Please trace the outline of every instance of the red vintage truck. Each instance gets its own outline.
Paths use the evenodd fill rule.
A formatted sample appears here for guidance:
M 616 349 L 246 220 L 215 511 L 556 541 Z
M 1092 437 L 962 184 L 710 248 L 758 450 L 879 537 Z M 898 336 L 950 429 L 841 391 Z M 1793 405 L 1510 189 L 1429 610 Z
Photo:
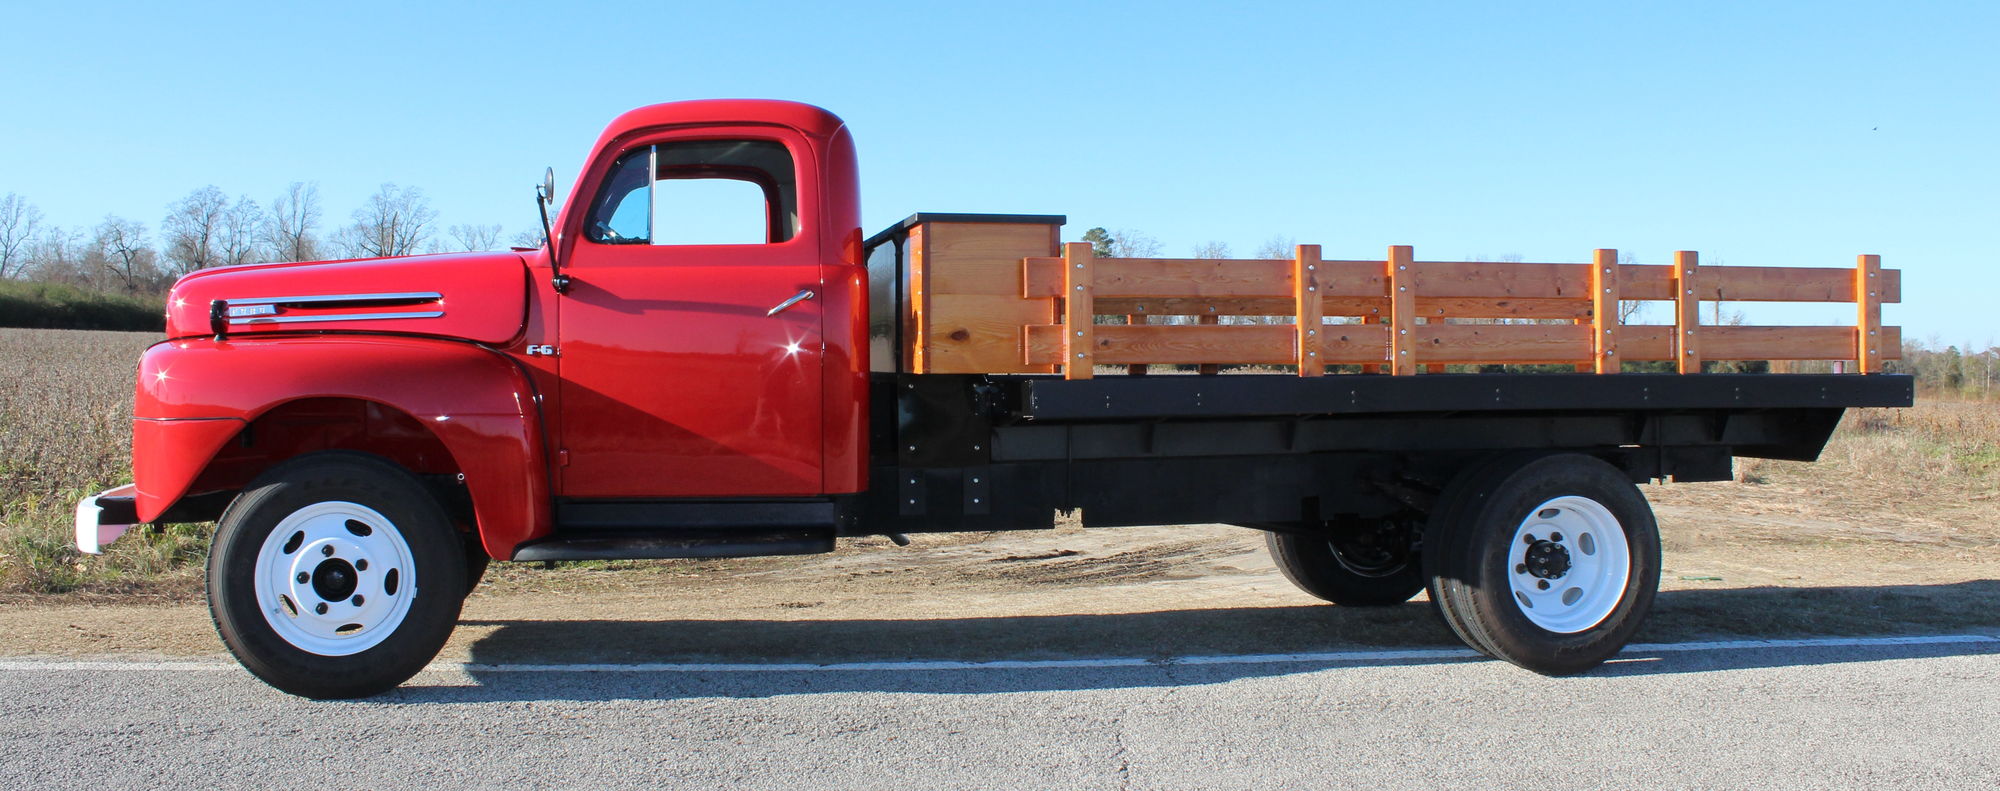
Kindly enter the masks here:
M 170 292 L 166 338 L 144 353 L 137 380 L 133 483 L 78 505 L 77 542 L 92 553 L 135 524 L 216 520 L 207 594 L 222 639 L 245 667 L 277 688 L 308 697 L 369 696 L 405 681 L 435 657 L 487 562 L 826 553 L 844 536 L 1050 528 L 1058 511 L 1079 511 L 1086 526 L 1223 522 L 1266 531 L 1278 567 L 1304 591 L 1345 606 L 1400 604 L 1421 592 L 1471 648 L 1545 674 L 1579 673 L 1615 654 L 1641 625 L 1659 580 L 1659 535 L 1636 481 L 1727 479 L 1734 456 L 1813 460 L 1847 407 L 1910 405 L 1911 379 L 1880 372 L 1901 345 L 1879 308 L 1900 298 L 1899 274 L 1864 255 L 1853 268 L 1701 267 L 1692 252 L 1660 265 L 1619 264 L 1613 250 L 1576 263 L 1432 263 L 1394 246 L 1379 260 L 1334 260 L 1305 245 L 1289 260 L 1119 259 L 1059 241 L 1063 217 L 921 213 L 869 238 L 860 228 L 856 158 L 848 127 L 826 110 L 788 102 L 736 100 L 651 105 L 616 118 L 552 222 L 552 177 L 540 189 L 547 244 L 513 252 L 227 267 L 187 275 Z M 1842 328 L 1701 326 L 1695 308 L 1714 299 L 1854 302 L 1858 321 Z M 1702 374 L 1709 360 L 1841 360 L 1850 373 Z M 1671 302 L 1673 325 L 1619 324 L 1620 299 Z M 1545 366 L 1541 373 L 1477 372 L 1504 364 Z M 1645 360 L 1668 373 L 1619 372 Z

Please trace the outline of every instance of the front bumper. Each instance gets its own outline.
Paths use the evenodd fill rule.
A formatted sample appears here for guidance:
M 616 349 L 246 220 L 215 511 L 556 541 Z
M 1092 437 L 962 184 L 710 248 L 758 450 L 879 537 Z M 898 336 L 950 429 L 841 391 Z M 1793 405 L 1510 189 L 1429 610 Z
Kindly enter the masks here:
M 131 483 L 81 500 L 76 507 L 75 535 L 77 547 L 84 553 L 101 554 L 105 546 L 113 542 L 138 523 L 135 499 L 136 487 Z

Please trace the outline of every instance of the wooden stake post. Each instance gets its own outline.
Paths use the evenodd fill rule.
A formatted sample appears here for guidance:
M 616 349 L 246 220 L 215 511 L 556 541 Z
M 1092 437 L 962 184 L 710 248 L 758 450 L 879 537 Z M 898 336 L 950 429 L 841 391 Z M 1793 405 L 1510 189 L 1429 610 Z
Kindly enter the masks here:
M 1298 374 L 1304 377 L 1323 376 L 1325 367 L 1319 355 L 1322 344 L 1320 332 L 1323 322 L 1323 299 L 1318 287 L 1318 269 L 1321 257 L 1319 245 L 1297 245 L 1295 253 L 1293 273 Z
M 1855 278 L 1855 300 L 1858 308 L 1856 361 L 1858 373 L 1878 373 L 1882 371 L 1881 316 L 1880 255 L 1859 255 L 1857 259 Z
M 1063 287 L 1064 307 L 1063 313 L 1064 341 L 1063 370 L 1065 379 L 1088 379 L 1093 377 L 1093 352 L 1094 340 L 1093 292 L 1094 248 L 1089 242 L 1064 244 Z
M 1600 374 L 1621 372 L 1621 362 L 1617 355 L 1619 317 L 1618 254 L 1615 249 L 1596 249 L 1591 272 L 1593 311 L 1591 324 L 1594 350 L 1593 371 Z
M 1129 375 L 1142 376 L 1149 374 L 1149 364 L 1131 364 L 1126 367 Z M 1126 319 L 1127 326 L 1143 325 L 1148 323 L 1144 314 L 1127 314 Z
M 1212 363 L 1205 363 L 1198 366 L 1197 373 L 1201 375 L 1220 375 L 1222 365 Z M 1205 314 L 1197 317 L 1197 325 L 1206 326 L 1218 325 L 1220 320 L 1219 316 L 1212 314 Z
M 1698 311 L 1699 304 L 1698 281 L 1699 269 L 1697 252 L 1691 251 L 1676 251 L 1672 278 L 1676 313 L 1674 350 L 1678 373 L 1700 373 L 1702 360 L 1700 353 L 1698 331 L 1699 324 Z
M 1389 246 L 1385 270 L 1391 311 L 1388 317 L 1390 344 L 1390 362 L 1392 375 L 1414 375 L 1416 362 L 1412 349 L 1415 339 L 1410 335 L 1414 324 L 1414 274 L 1412 270 L 1413 248 L 1405 245 Z

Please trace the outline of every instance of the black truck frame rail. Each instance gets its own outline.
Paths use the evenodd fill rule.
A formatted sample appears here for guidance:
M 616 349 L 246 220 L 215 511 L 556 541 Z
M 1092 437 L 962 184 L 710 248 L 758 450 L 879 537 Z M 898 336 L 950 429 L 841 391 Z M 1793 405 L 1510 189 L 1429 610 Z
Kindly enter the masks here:
M 1223 522 L 1273 528 L 1343 519 L 1421 518 L 1450 477 L 1475 460 L 1501 452 L 1534 450 L 1582 452 L 1610 461 L 1635 480 L 1726 481 L 1733 456 L 1815 460 L 1848 407 L 1909 407 L 1915 394 L 1909 376 L 1826 374 L 1436 374 L 1413 377 L 1245 375 L 1114 377 L 1071 381 L 1048 376 L 876 374 L 874 385 L 874 455 L 870 491 L 842 503 L 841 535 L 1047 528 L 1057 512 L 1082 508 L 1082 524 L 1094 526 Z

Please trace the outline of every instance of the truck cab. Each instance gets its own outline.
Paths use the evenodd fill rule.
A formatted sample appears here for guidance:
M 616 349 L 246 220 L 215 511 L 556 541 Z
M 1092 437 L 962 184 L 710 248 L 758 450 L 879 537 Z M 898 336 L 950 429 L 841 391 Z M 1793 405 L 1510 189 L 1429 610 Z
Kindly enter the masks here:
M 608 128 L 560 221 L 556 256 L 567 284 L 560 297 L 542 293 L 547 335 L 533 341 L 555 346 L 552 369 L 542 364 L 558 427 L 558 496 L 571 498 L 811 496 L 859 491 L 865 484 L 866 302 L 853 142 L 841 120 L 817 108 L 783 102 L 723 101 L 661 105 L 627 113 Z

